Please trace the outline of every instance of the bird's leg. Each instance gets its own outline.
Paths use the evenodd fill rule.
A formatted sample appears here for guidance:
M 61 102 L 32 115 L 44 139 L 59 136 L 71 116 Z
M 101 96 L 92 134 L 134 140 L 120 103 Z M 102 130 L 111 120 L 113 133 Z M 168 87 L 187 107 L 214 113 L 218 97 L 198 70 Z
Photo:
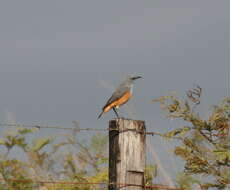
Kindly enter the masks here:
M 119 117 L 119 116 L 117 112 L 115 107 L 113 107 L 113 111 L 114 111 L 117 117 L 118 119 Z

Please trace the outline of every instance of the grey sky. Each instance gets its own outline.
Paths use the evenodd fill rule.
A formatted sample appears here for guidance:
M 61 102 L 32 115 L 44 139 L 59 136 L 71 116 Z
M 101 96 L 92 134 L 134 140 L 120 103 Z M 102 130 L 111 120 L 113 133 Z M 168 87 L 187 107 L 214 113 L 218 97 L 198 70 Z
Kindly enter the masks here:
M 130 107 L 134 108 L 135 118 L 145 120 L 149 130 L 164 132 L 172 126 L 165 121 L 159 106 L 150 103 L 151 99 L 167 94 L 171 91 L 176 91 L 183 96 L 186 90 L 196 83 L 204 88 L 203 103 L 199 108 L 205 116 L 210 104 L 215 104 L 230 93 L 230 89 L 228 85 L 230 64 L 230 14 L 229 10 L 230 1 L 226 0 L 218 1 L 214 0 L 172 1 L 168 0 L 142 1 L 131 0 L 127 1 L 110 1 L 106 0 L 88 1 L 64 0 L 54 1 L 41 0 L 37 1 L 33 0 L 23 1 L 0 1 L 0 117 L 3 122 L 7 113 L 11 113 L 17 122 L 30 124 L 39 123 L 69 126 L 73 120 L 79 120 L 81 127 L 107 127 L 107 121 L 115 116 L 112 112 L 97 120 L 101 108 L 112 92 L 102 84 L 114 86 L 120 82 L 127 74 L 135 74 L 142 75 L 143 79 L 136 82 L 134 91 L 135 95 L 133 100 L 129 103 Z M 122 110 L 123 115 L 127 115 L 127 111 Z

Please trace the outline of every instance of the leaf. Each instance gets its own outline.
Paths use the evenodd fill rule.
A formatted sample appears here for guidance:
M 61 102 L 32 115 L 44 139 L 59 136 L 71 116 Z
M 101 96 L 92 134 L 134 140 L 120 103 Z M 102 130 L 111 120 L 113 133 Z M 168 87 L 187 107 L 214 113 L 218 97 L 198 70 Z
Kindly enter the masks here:
M 216 155 L 216 159 L 219 161 L 223 162 L 227 160 L 230 160 L 230 151 L 226 150 L 215 150 L 212 152 Z
M 32 148 L 33 151 L 39 151 L 40 150 L 45 146 L 52 142 L 52 139 L 50 138 L 40 138 L 42 139 L 37 139 L 34 143 L 33 147 Z
M 102 169 L 89 179 L 89 181 L 97 183 L 95 182 L 106 182 L 108 179 L 108 172 L 107 168 L 102 168 Z
M 156 176 L 157 178 L 157 165 L 147 165 L 145 168 L 145 173 L 144 171 L 145 175 L 145 181 L 146 185 L 151 185 L 153 184 L 153 180 Z
M 68 142 L 60 142 L 62 143 L 55 144 L 54 143 L 53 148 L 55 152 L 60 148 L 69 144 Z
M 182 157 L 182 158 L 186 160 L 190 155 L 191 154 L 191 150 L 187 149 L 188 148 L 184 147 L 177 146 L 174 151 L 175 154 Z
M 108 163 L 108 158 L 104 158 L 102 157 L 98 159 L 96 163 L 98 166 L 104 164 Z
M 190 175 L 187 175 L 183 173 L 179 173 L 176 178 L 176 182 L 180 185 L 181 188 L 188 190 L 192 190 L 193 188 L 192 189 L 193 184 L 199 184 L 200 182 L 196 179 Z
M 18 133 L 22 135 L 35 132 L 37 129 L 33 128 L 34 129 L 23 128 L 19 128 L 18 131 Z
M 103 135 L 99 133 L 96 135 L 95 135 L 91 138 L 90 147 L 90 148 L 93 152 L 100 153 L 104 152 L 106 150 L 106 146 L 108 142 L 108 137 L 105 135 Z
M 4 140 L 0 139 L 0 145 L 5 145 L 6 143 Z

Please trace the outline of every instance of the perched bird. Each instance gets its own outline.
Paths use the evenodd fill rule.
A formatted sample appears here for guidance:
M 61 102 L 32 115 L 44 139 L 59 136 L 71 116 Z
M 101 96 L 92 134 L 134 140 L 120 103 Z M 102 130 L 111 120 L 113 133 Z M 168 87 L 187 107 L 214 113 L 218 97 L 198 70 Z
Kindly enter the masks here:
M 102 109 L 102 111 L 98 117 L 98 119 L 105 113 L 112 109 L 114 109 L 113 110 L 118 118 L 119 118 L 119 116 L 116 109 L 118 109 L 121 105 L 125 104 L 132 96 L 133 86 L 134 79 L 135 80 L 143 77 L 139 76 L 135 76 L 137 77 L 129 77 L 117 87 L 115 91 L 109 99 L 105 105 Z

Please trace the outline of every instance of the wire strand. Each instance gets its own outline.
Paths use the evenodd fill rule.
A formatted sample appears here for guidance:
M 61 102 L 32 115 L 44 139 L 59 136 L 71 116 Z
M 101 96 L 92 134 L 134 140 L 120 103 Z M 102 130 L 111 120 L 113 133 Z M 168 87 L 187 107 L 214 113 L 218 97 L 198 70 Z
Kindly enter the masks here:
M 127 186 L 131 186 L 144 187 L 141 185 L 135 184 L 117 183 L 99 182 L 80 182 L 62 181 L 57 181 L 39 180 L 25 179 L 7 178 L 9 179 L 0 178 L 0 181 L 4 182 L 8 181 L 22 183 L 29 183 L 46 184 L 52 184 L 69 185 L 110 185 Z M 183 190 L 185 189 L 179 188 L 172 188 L 165 185 L 159 184 L 152 184 L 154 185 L 143 186 L 147 189 L 153 189 L 170 190 Z
M 56 126 L 42 125 L 29 125 L 16 123 L 10 124 L 12 123 L 0 123 L 0 126 L 5 127 L 20 127 L 29 128 L 46 129 L 50 129 L 67 130 L 72 130 L 77 132 L 84 131 L 102 131 L 100 132 L 106 131 L 110 131 L 110 129 L 108 128 L 104 129 L 96 128 L 87 128 L 69 127 Z M 158 132 L 148 131 L 144 133 L 147 135 L 153 136 L 155 135 L 160 136 L 165 138 L 181 140 L 183 138 L 177 137 L 169 137 L 163 134 Z M 127 130 L 125 131 L 121 131 L 119 132 L 134 131 L 132 130 Z M 138 131 L 134 130 L 137 132 L 140 132 Z

